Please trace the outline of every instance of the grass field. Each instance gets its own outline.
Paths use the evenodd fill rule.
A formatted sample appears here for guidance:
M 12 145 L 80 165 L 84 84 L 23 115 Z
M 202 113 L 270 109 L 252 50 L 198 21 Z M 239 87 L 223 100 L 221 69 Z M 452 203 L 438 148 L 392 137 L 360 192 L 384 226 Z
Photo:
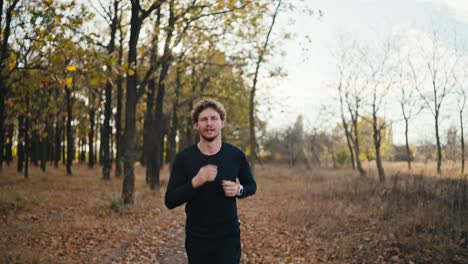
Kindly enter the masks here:
M 300 165 L 292 168 L 279 164 L 266 164 L 257 166 L 255 173 L 258 185 L 257 195 L 238 202 L 243 252 L 241 263 L 468 263 L 468 207 L 467 186 L 455 170 L 437 177 L 432 167 L 415 164 L 411 175 L 405 168 L 405 164 L 387 163 L 387 184 L 378 184 L 372 164 L 366 167 L 370 176 L 362 178 L 350 169 L 308 169 Z M 170 211 L 164 207 L 163 197 L 168 176 L 166 167 L 162 173 L 161 191 L 151 192 L 144 182 L 144 169 L 137 166 L 135 204 L 126 207 L 120 203 L 121 179 L 112 178 L 109 182 L 101 181 L 101 169 L 89 169 L 84 165 L 75 165 L 71 176 L 66 175 L 64 168 L 49 168 L 45 173 L 33 167 L 27 181 L 12 168 L 4 167 L 0 175 L 0 263 L 160 263 L 161 258 L 170 251 L 183 249 L 184 227 L 184 212 L 183 207 Z

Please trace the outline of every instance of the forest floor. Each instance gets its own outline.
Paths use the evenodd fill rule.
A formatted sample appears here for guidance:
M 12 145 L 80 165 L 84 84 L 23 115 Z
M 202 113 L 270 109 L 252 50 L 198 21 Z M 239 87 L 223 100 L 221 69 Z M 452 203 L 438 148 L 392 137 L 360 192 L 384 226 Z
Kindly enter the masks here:
M 468 263 L 468 197 L 464 196 L 466 185 L 454 179 L 413 176 L 396 172 L 394 177 L 389 169 L 387 184 L 381 184 L 372 177 L 358 177 L 354 171 L 347 169 L 308 169 L 304 166 L 288 167 L 284 165 L 258 165 L 255 172 L 258 188 L 257 195 L 238 201 L 239 213 L 241 223 L 242 263 Z M 144 182 L 144 168 L 136 167 L 136 187 L 135 204 L 125 207 L 120 201 L 121 179 L 113 178 L 108 182 L 101 180 L 100 168 L 89 169 L 84 165 L 75 164 L 73 168 L 73 175 L 67 176 L 64 168 L 48 168 L 46 173 L 32 166 L 29 179 L 25 179 L 11 167 L 4 166 L 0 174 L 0 263 L 154 263 L 177 264 L 186 263 L 184 246 L 184 228 L 185 218 L 183 206 L 172 210 L 165 208 L 163 199 L 168 177 L 168 169 L 163 169 L 160 191 L 151 192 Z

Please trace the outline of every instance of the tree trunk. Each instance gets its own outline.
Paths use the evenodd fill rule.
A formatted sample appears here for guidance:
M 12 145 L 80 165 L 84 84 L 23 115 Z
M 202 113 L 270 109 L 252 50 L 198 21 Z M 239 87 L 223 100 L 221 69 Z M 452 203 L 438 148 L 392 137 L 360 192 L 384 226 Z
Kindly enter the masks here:
M 101 166 L 103 166 L 104 162 L 104 148 L 103 143 L 104 145 L 103 137 L 104 131 L 104 127 L 100 120 L 99 122 L 100 126 L 98 132 L 99 130 L 99 159 L 98 159 L 100 167 Z
M 72 120 L 72 111 L 73 107 L 72 106 L 72 100 L 71 89 L 67 86 L 65 86 L 66 95 L 67 115 L 66 131 L 67 137 L 67 149 L 66 170 L 68 175 L 69 175 L 73 174 L 71 168 L 74 156 L 73 141 L 74 141 L 72 128 L 71 124 Z
M 354 146 L 356 162 L 357 167 L 359 172 L 361 176 L 365 176 L 366 173 L 362 166 L 359 155 L 360 154 L 360 150 L 358 134 L 357 117 L 359 115 L 355 114 L 355 119 L 354 117 L 352 123 L 353 121 L 354 139 Z
M 115 172 L 115 176 L 120 178 L 122 174 L 122 157 L 124 142 L 123 144 L 122 127 L 121 123 L 122 117 L 122 110 L 123 88 L 123 78 L 120 72 L 117 77 L 117 108 L 115 120 L 116 120 L 116 151 Z M 121 37 L 119 48 L 119 54 L 118 65 L 120 66 L 122 65 L 123 49 L 123 37 Z
M 167 140 L 168 126 L 168 117 L 167 115 L 163 113 L 162 129 L 162 132 L 160 140 L 160 146 L 161 146 L 159 150 L 160 151 L 159 156 L 160 160 L 159 161 L 160 166 L 159 169 L 161 170 L 164 165 L 164 156 L 165 150 L 167 147 L 167 143 L 166 145 Z
M 176 136 L 178 129 L 178 120 L 177 109 L 178 107 L 180 90 L 182 85 L 181 79 L 182 73 L 182 67 L 178 66 L 176 74 L 175 91 L 175 98 L 173 104 L 171 117 L 170 130 L 168 137 L 167 159 L 166 160 L 167 163 L 171 165 L 175 157 L 177 151 L 176 140 Z
M 342 114 L 342 121 L 345 132 L 346 139 L 351 161 L 353 170 L 355 170 L 356 169 L 354 153 L 352 152 L 354 151 L 353 148 L 351 141 L 352 137 L 345 119 L 344 118 L 344 114 Z
M 80 158 L 80 163 L 85 163 L 86 161 L 86 140 L 87 139 L 83 138 L 79 141 L 81 141 L 81 145 Z
M 438 121 L 439 115 L 439 113 L 436 109 L 435 116 L 435 128 L 436 136 L 437 154 L 437 174 L 440 175 L 441 175 L 441 171 L 442 155 L 440 139 L 439 132 L 439 119 Z
M 101 145 L 103 149 L 102 150 L 103 155 L 102 157 L 103 173 L 103 177 L 102 175 L 103 180 L 110 180 L 111 165 L 110 156 L 110 138 L 112 135 L 110 124 L 110 120 L 112 113 L 112 84 L 110 80 L 108 80 L 106 85 L 105 94 L 106 94 L 105 98 L 104 116 L 104 120 L 101 137 L 102 143 Z M 109 75 L 111 74 L 111 70 L 109 70 Z M 108 64 L 108 68 L 112 67 Z M 110 76 L 107 77 L 110 78 Z
M 338 87 L 339 94 L 340 106 L 341 115 L 342 123 L 345 133 L 348 149 L 350 154 L 350 158 L 353 170 L 355 170 L 356 169 L 353 146 L 352 145 L 352 136 L 350 131 L 349 130 L 348 124 L 345 117 L 344 110 L 344 105 L 342 91 L 342 84 L 341 81 Z
M 53 121 L 52 121 L 52 125 L 49 124 L 48 133 L 47 154 L 48 158 L 48 162 L 52 165 L 54 160 L 54 147 L 55 149 L 54 140 L 55 140 L 54 135 Z M 52 120 L 54 120 L 53 119 L 52 115 L 49 120 Z
M 94 152 L 95 152 L 94 147 L 94 143 L 95 119 L 95 109 L 91 109 L 89 113 L 89 115 L 90 129 L 88 135 L 88 146 L 89 150 L 88 157 L 88 166 L 89 168 L 93 168 L 94 167 L 95 157 Z
M 112 164 L 114 161 L 114 147 L 115 141 L 114 143 L 114 138 L 112 135 L 110 138 L 110 152 L 109 154 L 111 167 L 112 169 Z M 112 127 L 111 130 L 113 130 Z
M 195 143 L 195 136 L 193 133 L 193 121 L 191 115 L 188 115 L 186 119 L 185 131 L 184 135 L 184 144 L 181 145 L 181 149 L 185 148 Z M 197 87 L 195 79 L 196 73 L 195 63 L 192 66 L 191 76 L 192 82 L 191 81 L 192 87 L 192 92 L 188 100 L 188 112 L 190 113 L 192 110 L 194 106 L 194 99 L 196 92 Z
M 31 148 L 30 149 L 29 136 L 29 126 L 30 128 L 29 113 L 30 105 L 29 100 L 29 96 L 27 93 L 26 100 L 26 112 L 24 126 L 24 132 L 25 130 L 24 137 L 24 143 L 25 141 L 24 148 L 25 152 L 24 159 L 24 178 L 28 178 L 29 177 L 28 173 L 29 165 L 29 159 Z
M 66 138 L 67 130 L 65 130 L 65 133 L 62 133 L 63 138 L 62 141 L 63 142 L 62 147 L 62 164 L 65 165 L 66 165 L 66 141 L 67 143 Z M 64 127 L 66 127 L 66 123 L 65 119 L 64 118 L 63 122 L 65 125 Z
M 409 140 L 408 136 L 409 130 L 409 120 L 405 118 L 405 143 L 407 155 L 407 158 L 408 170 L 411 170 L 411 165 L 412 155 L 409 144 Z
M 94 156 L 93 164 L 98 164 L 98 160 L 100 153 L 100 151 L 98 147 L 98 142 L 100 141 L 98 132 L 100 129 L 100 125 L 99 112 L 96 118 L 96 114 L 94 124 L 95 124 L 94 129 L 94 137 L 93 139 L 94 145 L 93 149 L 94 151 L 93 158 Z
M 180 149 L 182 149 L 194 144 L 195 144 L 195 136 L 196 136 L 193 132 L 193 122 L 191 118 L 192 117 L 187 117 L 186 123 L 187 121 L 187 125 L 185 128 L 185 138 L 184 143 Z
M 123 184 L 122 199 L 125 204 L 134 203 L 134 186 L 135 182 L 134 173 L 135 150 L 136 132 L 136 116 L 137 94 L 137 86 L 138 82 L 137 69 L 137 45 L 142 22 L 139 16 L 140 10 L 139 1 L 132 1 L 131 13 L 132 13 L 130 22 L 131 26 L 130 33 L 128 59 L 128 64 L 133 73 L 128 75 L 127 76 L 127 81 L 126 104 L 125 111 L 126 115 L 124 136 L 125 140 L 124 165 L 124 175 Z
M 37 168 L 39 165 L 38 161 L 39 157 L 39 137 L 37 132 L 38 131 L 34 129 L 32 130 L 31 141 L 30 153 L 31 159 L 31 161 Z
M 2 169 L 4 158 L 4 152 L 5 132 L 4 128 L 5 122 L 5 115 L 6 117 L 5 108 L 5 104 L 6 98 L 7 88 L 0 75 L 0 171 Z M 3 66 L 0 66 L 0 74 L 3 70 Z
M 119 72 L 117 79 L 117 101 L 116 124 L 116 149 L 115 172 L 115 176 L 120 178 L 122 174 L 122 157 L 123 147 L 124 143 L 123 143 L 121 119 L 122 115 L 122 111 L 123 85 L 123 78 Z M 121 56 L 122 48 L 119 48 L 119 61 Z M 121 65 L 121 62 L 118 64 Z
M 18 118 L 18 144 L 17 149 L 18 147 L 17 156 L 17 170 L 18 172 L 22 172 L 23 168 L 24 157 L 25 153 L 24 149 L 25 129 L 25 120 L 24 115 L 20 115 Z
M 41 136 L 40 139 L 39 143 L 40 149 L 40 166 L 42 171 L 45 172 L 46 170 L 47 152 L 47 138 L 45 138 Z
M 57 116 L 56 120 L 55 133 L 55 143 L 54 160 L 54 164 L 55 168 L 58 168 L 58 165 L 60 158 L 61 151 L 60 153 L 61 147 L 61 132 L 59 119 Z
M 154 141 L 155 132 L 154 130 L 154 121 L 155 121 L 153 116 L 154 112 L 154 94 L 156 91 L 156 83 L 154 79 L 151 79 L 148 84 L 148 90 L 146 103 L 147 107 L 144 117 L 144 123 L 143 146 L 143 161 L 142 165 L 147 167 L 150 163 L 152 158 L 151 154 L 151 148 L 155 146 L 149 142 Z M 150 168 L 146 168 L 146 183 L 149 184 L 152 173 Z
M 45 131 L 47 132 L 47 136 L 45 137 L 41 136 L 40 139 L 40 146 L 41 155 L 40 153 L 41 161 L 41 169 L 44 173 L 46 170 L 46 165 L 49 155 L 49 139 L 51 134 L 50 131 L 49 119 L 46 119 L 45 124 Z
M 13 156 L 12 145 L 13 147 L 13 136 L 14 128 L 13 124 L 9 124 L 7 127 L 5 150 L 5 160 L 8 166 L 12 162 Z
M 382 165 L 381 152 L 381 133 L 382 127 L 380 127 L 378 123 L 376 105 L 375 101 L 376 101 L 375 95 L 374 93 L 373 114 L 373 135 L 374 143 L 376 154 L 376 163 L 378 171 L 379 179 L 380 182 L 383 183 L 385 182 L 385 173 Z
M 460 121 L 461 141 L 461 172 L 462 176 L 464 174 L 465 160 L 465 150 L 464 137 L 464 133 L 463 116 L 463 111 L 460 111 L 459 113 Z

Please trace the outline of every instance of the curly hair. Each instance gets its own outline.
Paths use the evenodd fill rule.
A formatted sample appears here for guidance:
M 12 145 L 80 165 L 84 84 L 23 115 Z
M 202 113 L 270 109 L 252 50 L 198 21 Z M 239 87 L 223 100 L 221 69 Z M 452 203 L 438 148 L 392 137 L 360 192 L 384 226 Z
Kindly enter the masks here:
M 216 100 L 210 98 L 204 99 L 203 99 L 195 104 L 195 105 L 191 113 L 192 113 L 192 119 L 195 125 L 198 122 L 199 114 L 203 111 L 208 108 L 211 108 L 218 112 L 222 121 L 226 121 L 226 111 L 223 105 L 223 104 Z

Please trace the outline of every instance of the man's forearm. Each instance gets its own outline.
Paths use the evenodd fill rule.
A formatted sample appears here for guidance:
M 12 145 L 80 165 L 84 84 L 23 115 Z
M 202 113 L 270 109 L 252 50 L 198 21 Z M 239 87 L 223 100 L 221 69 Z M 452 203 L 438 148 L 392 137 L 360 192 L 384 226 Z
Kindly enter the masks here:
M 177 207 L 183 204 L 196 194 L 196 191 L 192 184 L 192 182 L 186 182 L 188 183 L 182 185 L 175 188 L 171 188 L 166 191 L 165 200 L 165 204 L 168 209 L 172 209 Z

